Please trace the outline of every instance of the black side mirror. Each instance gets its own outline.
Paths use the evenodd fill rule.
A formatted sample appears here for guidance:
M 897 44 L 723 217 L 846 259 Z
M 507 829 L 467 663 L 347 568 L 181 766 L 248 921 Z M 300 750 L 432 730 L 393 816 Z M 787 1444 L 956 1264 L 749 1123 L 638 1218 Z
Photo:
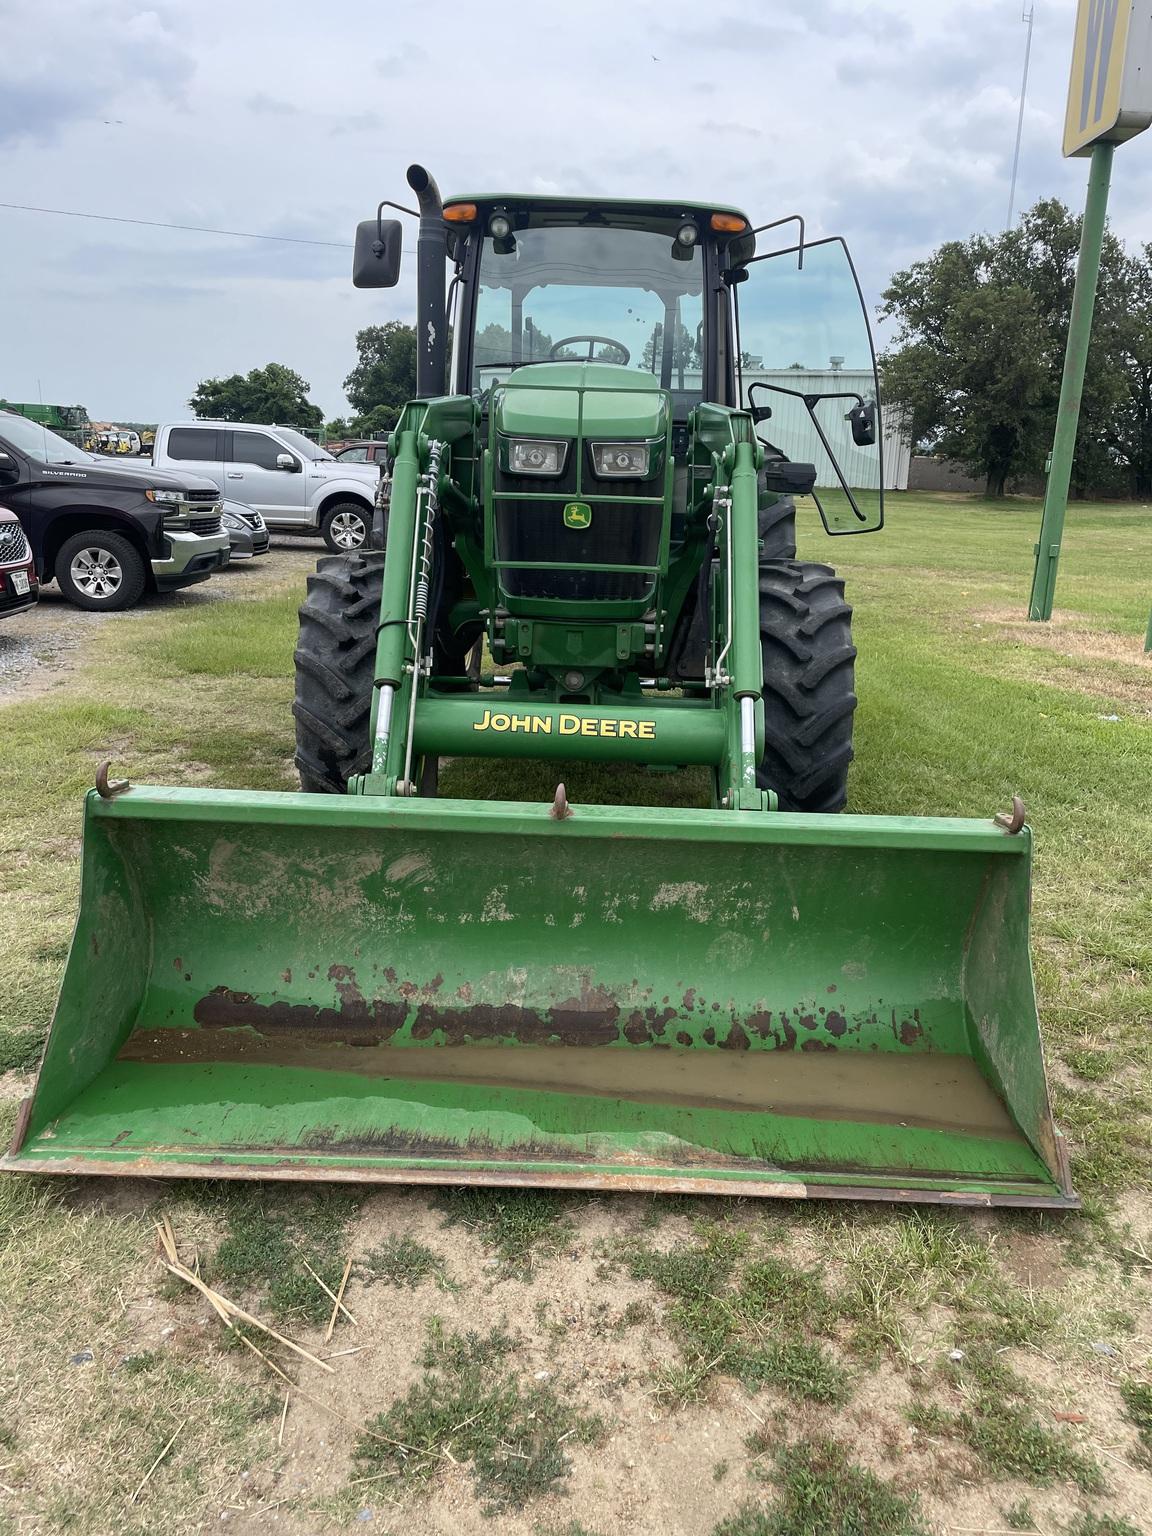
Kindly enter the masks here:
M 19 466 L 11 454 L 6 451 L 0 450 L 0 483 L 10 483 L 19 476 Z
M 856 404 L 848 412 L 845 419 L 850 423 L 852 439 L 855 445 L 859 447 L 873 446 L 876 441 L 876 407 L 874 402 Z
M 398 220 L 384 220 L 377 217 L 357 224 L 353 265 L 353 285 L 359 288 L 385 288 L 395 286 L 400 276 L 402 245 L 402 226 Z

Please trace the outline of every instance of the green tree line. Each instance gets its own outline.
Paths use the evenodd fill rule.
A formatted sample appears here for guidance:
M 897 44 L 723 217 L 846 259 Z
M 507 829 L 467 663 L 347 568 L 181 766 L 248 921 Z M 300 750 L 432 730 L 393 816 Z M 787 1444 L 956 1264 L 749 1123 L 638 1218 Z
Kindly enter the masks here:
M 1010 231 L 944 243 L 932 255 L 895 274 L 884 293 L 879 313 L 896 324 L 895 343 L 880 360 L 885 401 L 904 411 L 915 450 L 939 453 L 984 480 L 988 496 L 1002 496 L 1010 480 L 1042 473 L 1052 440 L 1072 300 L 1081 222 L 1062 202 L 1052 199 L 1037 202 Z M 1105 238 L 1092 342 L 1084 387 L 1073 487 L 1075 492 L 1152 495 L 1152 243 L 1130 254 L 1110 231 Z

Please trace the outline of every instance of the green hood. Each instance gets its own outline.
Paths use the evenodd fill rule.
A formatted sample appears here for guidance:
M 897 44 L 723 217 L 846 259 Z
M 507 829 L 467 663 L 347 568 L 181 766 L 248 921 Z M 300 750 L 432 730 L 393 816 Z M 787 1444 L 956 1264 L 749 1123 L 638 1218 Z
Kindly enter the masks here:
M 520 368 L 497 390 L 494 415 L 497 431 L 518 436 L 648 439 L 666 435 L 670 411 L 669 398 L 652 375 L 643 370 L 599 362 L 555 362 Z

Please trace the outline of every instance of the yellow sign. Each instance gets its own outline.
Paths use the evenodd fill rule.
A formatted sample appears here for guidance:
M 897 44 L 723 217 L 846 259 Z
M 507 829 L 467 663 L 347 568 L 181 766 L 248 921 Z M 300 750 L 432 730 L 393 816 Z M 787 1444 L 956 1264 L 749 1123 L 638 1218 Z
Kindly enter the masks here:
M 1152 4 L 1147 0 L 1079 0 L 1063 148 L 1064 156 L 1086 155 L 1097 142 L 1120 143 L 1134 136 L 1152 124 Z
M 556 716 L 506 712 L 496 712 L 486 709 L 482 720 L 473 723 L 473 731 L 518 732 L 529 734 L 556 734 L 562 736 L 580 736 L 653 740 L 656 735 L 656 722 L 652 720 L 638 720 L 596 717 L 565 713 Z

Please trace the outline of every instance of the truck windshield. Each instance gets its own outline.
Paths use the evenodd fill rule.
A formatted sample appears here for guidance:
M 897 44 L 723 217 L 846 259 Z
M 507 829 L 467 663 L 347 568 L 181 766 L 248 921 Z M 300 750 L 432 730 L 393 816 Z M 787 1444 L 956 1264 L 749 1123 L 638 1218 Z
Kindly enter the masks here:
M 46 428 L 24 417 L 7 414 L 0 416 L 0 437 L 36 461 L 48 464 L 82 464 L 94 462 L 93 456 Z
M 275 429 L 281 438 L 300 453 L 305 459 L 315 462 L 332 459 L 332 455 L 326 449 L 294 429 L 279 427 Z
M 549 360 L 593 360 L 620 364 L 652 373 L 664 387 L 677 392 L 677 406 L 697 404 L 702 396 L 701 373 L 703 266 L 699 245 L 681 251 L 686 260 L 673 257 L 673 237 L 659 232 L 603 226 L 578 225 L 517 230 L 512 251 L 499 250 L 491 237 L 485 237 L 481 253 L 472 374 L 473 393 L 479 395 L 518 365 Z

